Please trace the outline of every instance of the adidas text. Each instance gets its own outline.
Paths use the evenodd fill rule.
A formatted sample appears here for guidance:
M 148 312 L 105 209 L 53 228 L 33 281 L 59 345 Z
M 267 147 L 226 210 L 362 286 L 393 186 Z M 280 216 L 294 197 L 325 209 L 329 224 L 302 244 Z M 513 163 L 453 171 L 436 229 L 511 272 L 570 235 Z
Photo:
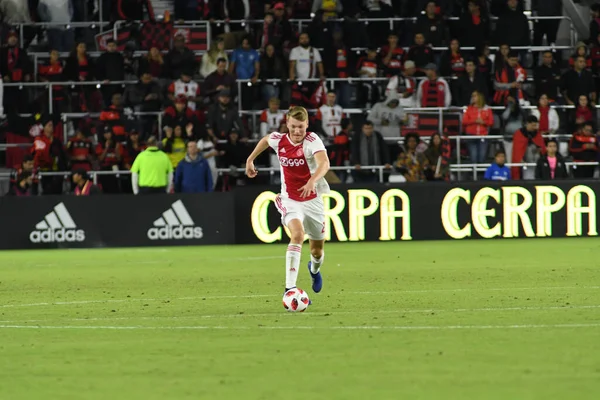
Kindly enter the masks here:
M 147 233 L 149 240 L 158 240 L 181 239 L 201 239 L 203 236 L 203 232 L 201 227 L 183 226 L 165 226 L 158 228 L 150 228 Z
M 34 231 L 30 233 L 30 241 L 33 243 L 52 243 L 77 242 L 81 242 L 85 241 L 85 232 L 80 229 L 68 229 L 63 228 L 59 229 L 49 229 L 41 231 Z

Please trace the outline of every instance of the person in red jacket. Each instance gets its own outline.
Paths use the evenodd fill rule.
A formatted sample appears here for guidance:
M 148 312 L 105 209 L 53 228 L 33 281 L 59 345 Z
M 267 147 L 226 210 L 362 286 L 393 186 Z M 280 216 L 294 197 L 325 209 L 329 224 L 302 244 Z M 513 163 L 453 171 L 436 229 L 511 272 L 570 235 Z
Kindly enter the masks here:
M 570 141 L 569 149 L 574 161 L 577 162 L 593 162 L 598 160 L 599 150 L 598 139 L 594 134 L 593 128 L 591 122 L 584 122 L 581 126 L 578 132 L 574 133 Z M 577 178 L 592 178 L 596 167 L 592 165 L 591 166 L 585 165 L 587 166 L 574 166 L 574 176 Z
M 35 137 L 31 152 L 34 158 L 34 167 L 42 172 L 50 172 L 66 170 L 66 158 L 63 144 L 54 135 L 54 124 L 52 120 L 44 117 L 41 121 L 42 130 L 41 134 Z M 59 176 L 46 176 L 41 178 L 41 183 L 43 194 L 62 194 L 62 185 L 63 179 Z
M 465 126 L 465 134 L 473 136 L 487 136 L 490 128 L 494 123 L 493 111 L 485 103 L 485 98 L 483 94 L 477 91 L 473 91 L 471 99 L 471 103 L 468 107 L 463 117 L 463 126 Z M 471 162 L 477 164 L 482 163 L 486 160 L 488 145 L 487 141 L 482 138 L 478 140 L 472 139 L 468 141 L 468 146 Z
M 532 162 L 536 163 L 540 153 L 545 154 L 546 150 L 544 141 L 540 131 L 539 130 L 539 122 L 537 117 L 529 115 L 526 120 L 525 126 L 515 132 L 513 138 L 513 144 L 512 163 Z M 514 180 L 517 180 L 521 179 L 521 167 L 511 167 L 511 175 Z M 534 174 L 534 168 L 530 168 L 531 174 Z M 532 180 L 535 175 L 531 175 Z

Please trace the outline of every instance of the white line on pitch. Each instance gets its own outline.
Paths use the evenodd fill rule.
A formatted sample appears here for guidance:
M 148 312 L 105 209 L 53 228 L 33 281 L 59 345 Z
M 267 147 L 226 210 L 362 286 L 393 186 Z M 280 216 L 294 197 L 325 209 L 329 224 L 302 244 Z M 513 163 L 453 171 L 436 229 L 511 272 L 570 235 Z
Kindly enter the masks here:
M 536 324 L 514 325 L 452 325 L 430 326 L 350 326 L 324 326 L 320 327 L 314 326 L 263 326 L 259 325 L 255 326 L 68 326 L 54 326 L 50 325 L 44 326 L 36 325 L 0 325 L 0 329 L 61 329 L 119 330 L 263 330 L 296 330 L 300 329 L 315 330 L 475 330 L 498 329 L 541 329 L 564 328 L 593 328 L 600 327 L 600 323 L 576 323 L 572 324 Z

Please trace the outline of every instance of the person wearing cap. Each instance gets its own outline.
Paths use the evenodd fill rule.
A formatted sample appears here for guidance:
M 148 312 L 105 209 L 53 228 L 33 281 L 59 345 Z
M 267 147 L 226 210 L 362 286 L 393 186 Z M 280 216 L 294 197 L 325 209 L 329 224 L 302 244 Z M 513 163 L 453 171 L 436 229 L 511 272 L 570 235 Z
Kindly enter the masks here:
M 84 169 L 75 169 L 72 174 L 72 181 L 75 186 L 74 191 L 75 196 L 85 196 L 101 194 L 102 192 L 98 186 L 94 184 L 88 175 L 88 171 Z
M 198 122 L 197 117 L 195 113 L 187 107 L 188 99 L 183 95 L 178 95 L 175 100 L 174 105 L 170 106 L 165 109 L 163 121 L 163 131 L 166 133 L 173 130 L 176 125 L 186 126 L 191 123 L 197 128 Z
M 401 136 L 401 126 L 406 122 L 408 117 L 400 103 L 399 99 L 396 94 L 393 94 L 384 101 L 375 104 L 371 110 L 368 118 L 373 122 L 375 130 L 381 133 L 384 139 L 392 139 L 389 144 L 393 143 L 393 138 L 397 142 Z
M 192 80 L 192 74 L 191 70 L 182 70 L 181 74 L 179 79 L 171 83 L 168 88 L 168 96 L 169 100 L 173 101 L 180 96 L 184 96 L 188 100 L 187 106 L 191 111 L 196 111 L 198 102 L 202 100 L 200 96 L 201 92 L 199 84 Z
M 513 137 L 512 156 L 512 164 L 525 163 L 536 163 L 541 154 L 546 154 L 546 149 L 544 140 L 539 129 L 539 120 L 534 116 L 530 115 L 525 121 L 525 125 L 514 133 Z M 522 178 L 521 167 L 511 167 L 511 175 L 513 179 L 518 180 Z M 535 172 L 534 168 L 528 168 L 523 170 L 523 179 L 534 179 Z
M 512 97 L 518 101 L 524 100 L 523 86 L 525 85 L 527 77 L 527 71 L 519 64 L 518 53 L 511 50 L 507 57 L 507 61 L 502 68 L 496 72 L 494 84 L 494 88 L 496 92 L 493 99 L 495 104 L 504 106 L 507 102 L 508 97 Z
M 388 83 L 386 89 L 385 94 L 387 98 L 395 94 L 399 98 L 401 106 L 408 108 L 415 107 L 416 104 L 415 99 L 415 93 L 417 89 L 417 82 L 414 76 L 416 70 L 416 66 L 414 62 L 409 60 L 404 63 L 404 71 L 392 77 Z
M 437 65 L 434 63 L 430 63 L 425 66 L 425 71 L 427 79 L 421 81 L 418 87 L 416 97 L 417 106 L 425 108 L 430 107 L 448 107 L 451 105 L 452 99 L 450 88 L 446 80 L 438 76 L 437 71 Z
M 138 155 L 133 164 L 131 169 L 132 177 L 132 189 L 134 194 L 153 194 L 168 193 L 172 190 L 173 174 L 173 167 L 171 161 L 167 155 L 157 147 L 158 144 L 156 136 L 151 136 L 147 141 L 147 148 Z
M 75 170 L 82 169 L 89 172 L 92 168 L 92 161 L 95 154 L 91 140 L 88 138 L 87 129 L 81 126 L 78 126 L 74 137 L 70 138 L 67 144 L 67 154 L 70 160 L 71 170 Z
M 243 123 L 236 108 L 232 106 L 230 102 L 231 98 L 230 91 L 226 89 L 220 92 L 217 99 L 217 103 L 210 106 L 207 116 L 207 129 L 209 136 L 215 140 L 226 140 L 231 130 L 236 129 L 239 133 L 243 132 Z

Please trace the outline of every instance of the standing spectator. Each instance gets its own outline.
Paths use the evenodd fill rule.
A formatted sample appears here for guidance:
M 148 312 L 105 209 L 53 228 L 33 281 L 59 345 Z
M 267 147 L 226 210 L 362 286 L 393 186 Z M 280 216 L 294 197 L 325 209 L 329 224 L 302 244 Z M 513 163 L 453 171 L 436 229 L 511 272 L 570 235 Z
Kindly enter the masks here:
M 90 82 L 95 80 L 95 65 L 93 59 L 88 55 L 85 43 L 80 42 L 71 53 L 65 64 L 64 75 L 67 81 L 82 82 Z M 73 104 L 72 107 L 74 111 L 85 112 L 96 109 L 95 98 L 95 88 L 90 85 L 83 86 L 73 86 L 71 96 Z
M 484 96 L 481 92 L 473 91 L 471 99 L 471 103 L 467 109 L 463 118 L 463 126 L 465 126 L 465 131 L 467 135 L 478 136 L 487 136 L 494 123 L 493 110 L 486 105 Z M 482 138 L 477 140 L 473 139 L 468 141 L 468 146 L 470 158 L 473 164 L 480 164 L 485 162 L 487 156 L 488 144 L 487 140 Z
M 289 76 L 291 81 L 300 80 L 312 79 L 317 77 L 324 78 L 324 69 L 320 52 L 316 49 L 310 46 L 310 40 L 308 34 L 302 33 L 299 37 L 299 46 L 292 49 L 289 59 Z
M 544 35 L 546 38 L 547 44 L 551 46 L 555 45 L 558 31 L 561 19 L 557 18 L 555 19 L 541 19 L 535 20 L 534 27 L 534 46 L 542 46 Z M 563 13 L 563 7 L 562 0 L 532 0 L 531 10 L 534 10 L 534 16 L 547 17 L 561 17 Z
M 574 105 L 578 98 L 583 95 L 588 97 L 593 105 L 595 106 L 596 98 L 596 93 L 594 85 L 594 80 L 591 72 L 585 69 L 586 67 L 586 62 L 585 57 L 579 55 L 575 61 L 574 68 L 569 70 L 563 75 L 562 80 L 563 95 L 568 105 Z
M 415 93 L 417 89 L 417 82 L 414 76 L 416 69 L 415 62 L 408 60 L 404 65 L 404 71 L 391 78 L 386 88 L 385 94 L 387 98 L 395 94 L 400 100 L 400 104 L 404 107 L 408 108 L 415 107 L 416 102 L 415 101 L 416 98 Z
M 483 77 L 485 81 L 488 85 L 488 90 L 487 92 L 491 99 L 491 97 L 494 91 L 493 86 L 493 82 L 492 77 L 494 69 L 494 66 L 492 62 L 489 57 L 491 53 L 489 45 L 485 44 L 484 45 L 477 47 L 475 52 L 476 54 L 475 63 L 477 72 Z
M 205 78 L 203 92 L 204 90 L 205 101 L 209 104 L 214 103 L 219 92 L 227 89 L 231 91 L 233 98 L 237 92 L 237 86 L 235 83 L 235 77 L 231 74 L 227 72 L 227 68 L 228 62 L 226 58 L 220 58 L 217 62 L 217 69 Z
M 261 90 L 262 92 L 262 100 L 266 103 L 272 98 L 280 98 L 280 83 L 286 79 L 286 75 L 285 60 L 275 52 L 275 48 L 272 44 L 266 45 L 265 53 L 260 60 L 260 79 L 263 81 Z M 274 79 L 278 81 L 272 82 L 265 82 L 265 80 L 272 80 Z
M 318 11 L 312 19 L 309 25 L 305 30 L 305 31 L 311 39 L 311 45 L 317 48 L 321 49 L 325 47 L 326 43 L 330 43 L 332 40 L 332 34 L 335 29 L 335 23 L 332 21 L 330 21 L 330 17 L 322 11 Z
M 325 43 L 323 55 L 323 61 L 325 73 L 328 77 L 346 79 L 354 74 L 353 65 L 353 53 L 344 41 L 343 30 L 339 25 L 333 30 L 333 39 Z M 350 100 L 351 96 L 350 92 L 351 88 L 350 83 L 341 81 L 335 82 L 336 94 L 343 108 L 350 108 L 351 104 Z
M 230 132 L 234 129 L 242 133 L 243 124 L 237 111 L 230 103 L 230 92 L 227 90 L 222 90 L 219 94 L 217 103 L 212 105 L 208 110 L 207 121 L 207 128 L 209 136 L 221 140 L 227 139 Z
M 388 36 L 388 43 L 381 48 L 379 57 L 382 61 L 384 74 L 387 77 L 397 76 L 402 72 L 406 56 L 403 48 L 399 46 L 397 33 L 392 31 Z
M 112 81 L 123 81 L 125 78 L 125 68 L 123 55 L 117 51 L 117 45 L 115 39 L 109 39 L 107 42 L 107 50 L 97 59 L 96 66 L 96 78 L 104 83 L 101 89 L 105 106 L 107 107 L 111 104 L 111 99 L 113 94 L 121 91 L 121 85 L 114 85 L 109 83 Z
M 27 153 L 23 158 L 19 168 L 14 168 L 11 172 L 9 194 L 19 196 L 38 195 L 38 181 L 35 177 L 37 172 L 34 168 L 34 157 Z
M 579 96 L 577 105 L 572 115 L 573 115 L 571 125 L 571 131 L 577 130 L 582 124 L 587 122 L 591 123 L 595 132 L 597 130 L 596 111 L 590 104 L 588 98 L 584 95 Z
M 176 125 L 173 130 L 169 130 L 166 132 L 166 136 L 162 141 L 162 150 L 168 155 L 174 169 L 176 168 L 180 161 L 184 159 L 186 152 L 188 140 L 193 139 L 193 124 L 189 124 L 186 126 Z
M 417 76 L 423 76 L 427 65 L 435 63 L 433 50 L 425 43 L 425 36 L 421 33 L 415 33 L 415 44 L 409 50 L 405 58 L 407 60 L 412 60 L 415 64 L 417 68 Z
M 375 104 L 369 114 L 369 118 L 373 123 L 376 131 L 380 133 L 384 139 L 394 139 L 399 140 L 401 133 L 401 126 L 407 122 L 408 118 L 403 109 L 398 98 L 394 94 L 383 102 Z
M 499 181 L 506 181 L 511 179 L 511 172 L 509 168 L 505 165 L 506 155 L 503 150 L 498 150 L 495 155 L 494 163 L 487 169 L 484 175 L 484 180 Z
M 126 121 L 122 104 L 122 97 L 120 93 L 113 93 L 112 98 L 111 105 L 101 112 L 99 119 L 102 126 L 106 128 L 108 127 L 114 135 L 113 139 L 119 142 L 124 142 L 126 139 L 125 125 Z
M 344 117 L 344 113 L 342 107 L 336 103 L 336 96 L 335 92 L 331 91 L 327 93 L 327 99 L 325 104 L 318 108 L 315 120 L 320 129 L 316 130 L 321 132 L 321 136 L 326 144 L 332 142 L 335 137 L 341 130 L 341 121 Z
M 114 139 L 113 132 L 109 126 L 105 126 L 103 140 L 100 140 L 96 147 L 96 155 L 100 164 L 100 171 L 116 171 L 120 170 L 123 153 L 122 146 L 119 142 Z M 98 174 L 98 180 L 102 188 L 103 192 L 112 194 L 120 192 L 119 181 L 116 175 L 112 174 Z
M 512 164 L 524 163 L 536 163 L 540 156 L 540 153 L 545 154 L 545 144 L 539 129 L 539 120 L 534 116 L 527 117 L 525 126 L 515 132 L 513 137 L 512 160 Z M 511 167 L 511 175 L 514 180 L 521 180 L 521 167 Z M 526 169 L 523 174 L 523 179 L 534 179 L 534 172 L 530 169 Z
M 593 128 L 591 123 L 587 122 L 582 124 L 580 129 L 578 132 L 574 133 L 571 139 L 569 149 L 575 163 L 576 162 L 594 162 L 598 160 L 599 152 L 598 140 L 594 133 Z M 593 165 L 589 166 L 574 166 L 574 176 L 577 178 L 593 178 L 596 166 Z
M 437 66 L 433 63 L 425 65 L 425 71 L 428 79 L 421 81 L 418 87 L 416 98 L 418 107 L 449 107 L 451 104 L 452 98 L 449 86 L 446 80 L 437 76 Z
M 58 25 L 49 26 L 46 30 L 50 47 L 60 51 L 65 52 L 72 48 L 74 41 L 74 30 L 70 28 L 66 29 L 62 26 L 67 25 L 72 21 L 72 4 L 70 1 L 40 0 L 37 9 L 37 14 L 39 15 L 41 22 L 46 22 L 54 24 L 60 23 L 65 25 Z
M 44 116 L 41 120 L 42 133 L 34 138 L 32 152 L 34 159 L 34 168 L 41 172 L 47 172 L 66 171 L 67 161 L 63 145 L 61 141 L 54 136 L 54 124 L 52 120 Z M 62 178 L 58 176 L 43 176 L 41 180 L 42 191 L 44 195 L 62 194 Z
M 169 98 L 172 102 L 179 96 L 185 96 L 188 101 L 187 104 L 188 109 L 195 112 L 197 109 L 197 103 L 201 101 L 201 94 L 200 85 L 196 82 L 192 80 L 192 74 L 191 70 L 183 70 L 179 79 L 170 84 L 168 88 Z
M 92 170 L 92 163 L 95 152 L 91 141 L 81 127 L 77 128 L 75 136 L 68 141 L 67 146 L 67 155 L 68 155 L 72 171 L 79 170 L 83 170 L 88 171 Z
M 292 26 L 289 21 L 289 16 L 286 15 L 284 2 L 276 2 L 273 8 L 274 21 L 273 22 L 273 33 L 272 37 L 274 46 L 279 55 L 283 56 L 284 49 L 288 49 L 290 43 L 295 37 Z M 299 11 L 297 3 L 294 7 L 295 12 Z M 296 3 L 302 1 L 306 3 L 310 0 L 297 0 Z M 299 16 L 295 16 L 298 18 L 303 18 Z M 309 15 L 305 18 L 308 19 Z
M 356 69 L 359 77 L 364 79 L 360 83 L 358 97 L 359 95 L 358 105 L 369 107 L 378 102 L 380 98 L 379 87 L 376 81 L 368 81 L 369 78 L 376 78 L 378 75 L 379 65 L 379 61 L 377 58 L 377 49 L 371 46 L 367 51 L 367 57 L 361 57 L 358 62 Z
M 386 144 L 380 133 L 375 131 L 372 122 L 367 120 L 363 124 L 361 133 L 355 135 L 352 141 L 351 162 L 354 166 L 352 174 L 355 183 L 373 183 L 378 181 L 378 173 L 371 170 L 366 170 L 362 167 L 369 166 L 380 166 L 384 165 L 387 168 L 391 168 L 389 161 L 389 152 Z
M 339 167 L 346 166 L 350 163 L 350 138 L 354 136 L 352 123 L 347 117 L 341 120 L 341 130 L 335 137 L 332 145 L 328 149 L 331 166 Z M 341 183 L 345 183 L 347 179 L 347 171 L 334 171 Z
M 139 67 L 140 71 L 145 71 L 149 72 L 152 77 L 157 79 L 161 79 L 165 77 L 166 73 L 166 68 L 164 60 L 162 54 L 156 46 L 152 46 L 148 52 L 146 56 L 141 58 Z
M 174 187 L 175 193 L 204 193 L 213 191 L 213 183 L 211 169 L 206 159 L 201 156 L 196 142 L 192 141 L 187 143 L 187 153 L 182 161 L 178 165 L 175 171 Z
M 364 8 L 366 11 L 365 17 L 371 19 L 382 19 L 389 18 L 393 13 L 391 5 L 391 1 L 383 0 L 366 0 L 364 3 Z M 385 21 L 371 21 L 366 27 L 370 44 L 377 46 L 385 40 L 385 36 L 390 25 Z
M 521 9 L 519 9 L 517 0 L 507 0 L 508 9 L 499 15 L 496 23 L 495 36 L 495 40 L 496 44 L 507 44 L 512 47 L 519 46 L 530 46 L 530 32 L 527 18 Z
M 430 139 L 429 145 L 423 154 L 427 160 L 427 166 L 424 171 L 426 179 L 429 181 L 442 181 L 448 179 L 450 170 L 449 165 L 448 158 L 446 154 L 449 149 L 449 143 L 443 140 L 439 133 L 433 133 Z
M 550 102 L 556 102 L 560 95 L 559 89 L 561 81 L 561 74 L 560 69 L 553 59 L 553 53 L 550 51 L 545 51 L 542 55 L 542 64 L 535 68 L 534 78 L 536 95 L 539 98 L 542 94 L 546 94 Z
M 584 57 L 586 61 L 585 66 L 586 69 L 592 69 L 592 61 L 586 43 L 582 42 L 578 42 L 576 45 L 574 54 L 569 58 L 569 65 L 572 69 L 575 63 L 576 58 L 580 56 Z
M 489 16 L 485 13 L 482 12 L 481 4 L 482 0 L 468 0 L 468 7 L 466 11 L 462 13 L 458 26 L 458 38 L 464 47 L 476 47 L 481 46 L 490 40 L 490 23 Z
M 508 97 L 512 97 L 518 101 L 523 101 L 524 97 L 523 86 L 527 78 L 527 73 L 525 69 L 519 65 L 517 53 L 511 52 L 508 57 L 508 61 L 501 70 L 496 72 L 494 87 L 496 90 L 494 97 L 494 103 L 498 105 L 506 105 Z
M 590 39 L 597 38 L 600 33 L 600 3 L 596 3 L 591 6 L 591 15 L 592 17 L 589 25 Z
M 7 45 L 0 50 L 0 73 L 4 83 L 15 83 L 30 82 L 32 75 L 32 66 L 26 50 L 20 47 L 18 37 L 16 31 L 10 31 L 7 41 Z M 18 87 L 6 87 L 4 95 L 4 108 L 7 113 L 12 112 L 25 112 L 28 108 L 27 90 L 23 90 Z
M 165 58 L 165 72 L 168 78 L 175 80 L 181 76 L 183 71 L 185 71 L 191 74 L 191 71 L 196 71 L 197 69 L 194 52 L 185 46 L 185 39 L 183 35 L 178 35 L 174 38 L 173 47 L 169 52 Z
M 445 22 L 441 15 L 436 12 L 436 1 L 428 1 L 425 10 L 425 14 L 418 17 L 415 24 L 414 31 L 422 33 L 425 37 L 425 43 L 433 47 L 443 47 L 448 45 L 449 33 Z
M 51 50 L 49 60 L 47 64 L 38 65 L 39 80 L 45 82 L 60 82 L 65 80 L 63 72 L 65 67 L 59 57 L 59 52 L 56 50 Z M 53 111 L 58 114 L 61 114 L 65 108 L 66 96 L 64 87 L 59 85 L 52 85 L 52 93 Z M 46 103 L 49 93 L 44 98 L 44 103 Z
M 131 169 L 132 177 L 132 190 L 134 194 L 149 194 L 170 193 L 173 179 L 173 168 L 170 160 L 166 154 L 157 148 L 157 137 L 151 136 L 147 142 L 147 149 L 141 152 L 135 160 Z
M 503 141 L 506 157 L 508 160 L 512 160 L 513 139 L 515 132 L 523 127 L 523 113 L 518 102 L 513 98 L 509 96 L 506 107 L 501 116 L 502 121 Z
M 102 193 L 101 189 L 91 181 L 88 175 L 88 171 L 84 169 L 78 169 L 73 171 L 72 178 L 73 184 L 75 185 L 74 194 L 77 196 L 84 196 L 97 195 Z
M 200 70 L 200 74 L 203 78 L 207 78 L 211 74 L 218 70 L 218 63 L 221 59 L 225 59 L 225 69 L 229 68 L 228 67 L 228 59 L 227 55 L 225 51 L 225 41 L 221 38 L 217 38 L 212 44 L 209 51 L 205 53 L 202 57 Z
M 443 53 L 440 62 L 440 74 L 445 77 L 451 77 L 455 78 L 464 75 L 466 67 L 465 64 L 465 58 L 462 53 L 460 49 L 460 42 L 456 39 L 451 39 L 448 51 Z
M 537 118 L 539 122 L 539 130 L 542 135 L 552 135 L 556 133 L 559 128 L 560 121 L 557 111 L 549 106 L 549 99 L 547 95 L 543 94 L 539 97 L 538 106 L 537 108 L 531 110 L 531 114 Z
M 417 152 L 417 147 L 420 141 L 420 136 L 416 133 L 412 132 L 407 134 L 405 137 L 405 149 L 398 156 L 395 166 L 403 175 L 407 182 L 420 182 L 425 181 L 425 171 L 429 166 L 428 161 L 423 152 Z
M 461 107 L 471 105 L 472 93 L 476 91 L 482 94 L 486 103 L 490 100 L 489 97 L 488 90 L 489 86 L 484 77 L 477 71 L 475 63 L 473 60 L 467 60 L 466 65 L 466 73 L 458 78 L 453 95 L 455 105 Z
M 550 139 L 547 144 L 547 151 L 546 155 L 541 156 L 536 165 L 535 179 L 540 180 L 547 180 L 564 179 L 569 177 L 566 169 L 566 165 L 564 159 L 558 152 L 558 144 L 556 139 Z
M 235 74 L 237 80 L 250 80 L 252 84 L 251 87 L 244 83 L 241 87 L 240 93 L 242 106 L 243 109 L 254 109 L 255 88 L 253 85 L 256 84 L 260 74 L 260 56 L 258 52 L 251 47 L 250 41 L 249 37 L 245 37 L 242 41 L 241 47 L 235 50 L 232 55 L 229 67 L 229 74 Z

